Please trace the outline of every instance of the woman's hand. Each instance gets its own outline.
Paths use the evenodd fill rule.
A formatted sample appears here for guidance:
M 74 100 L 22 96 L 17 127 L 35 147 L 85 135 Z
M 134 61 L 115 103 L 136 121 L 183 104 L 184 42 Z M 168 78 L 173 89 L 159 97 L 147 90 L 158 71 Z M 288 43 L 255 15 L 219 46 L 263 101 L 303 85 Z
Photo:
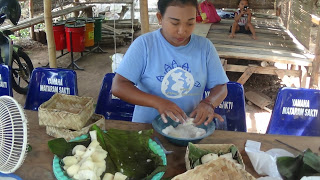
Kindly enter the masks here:
M 202 100 L 189 116 L 196 119 L 193 122 L 197 125 L 199 125 L 203 123 L 207 126 L 213 119 L 214 118 L 218 118 L 219 121 L 223 122 L 224 120 L 220 115 L 215 113 L 214 110 L 226 97 L 228 92 L 227 90 L 227 86 L 226 84 L 222 84 L 214 87 L 210 89 L 210 93 L 209 96 Z
M 224 120 L 220 115 L 215 113 L 214 111 L 214 107 L 208 102 L 204 100 L 201 100 L 199 104 L 193 111 L 189 116 L 196 119 L 192 122 L 195 123 L 197 125 L 199 125 L 203 123 L 206 125 L 208 125 L 213 119 L 214 118 L 218 118 L 219 121 L 223 122 Z
M 161 99 L 161 100 L 157 102 L 157 107 L 155 107 L 158 111 L 159 112 L 164 123 L 167 123 L 168 121 L 166 117 L 170 117 L 173 121 L 184 123 L 187 118 L 187 116 L 184 111 L 180 108 L 174 103 L 170 101 L 165 99 Z

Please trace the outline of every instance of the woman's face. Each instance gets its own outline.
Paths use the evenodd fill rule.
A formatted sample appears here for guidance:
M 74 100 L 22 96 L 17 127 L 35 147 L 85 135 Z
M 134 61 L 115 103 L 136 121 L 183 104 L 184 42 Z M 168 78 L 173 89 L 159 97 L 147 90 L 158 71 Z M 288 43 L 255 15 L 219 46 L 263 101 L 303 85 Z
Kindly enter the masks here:
M 157 15 L 158 21 L 159 19 L 159 24 L 162 25 L 162 30 L 161 32 L 162 34 L 168 42 L 174 46 L 182 46 L 188 44 L 191 35 L 194 29 L 196 21 L 196 9 L 194 6 L 190 5 L 185 5 L 181 6 L 168 6 L 163 16 L 158 12 Z

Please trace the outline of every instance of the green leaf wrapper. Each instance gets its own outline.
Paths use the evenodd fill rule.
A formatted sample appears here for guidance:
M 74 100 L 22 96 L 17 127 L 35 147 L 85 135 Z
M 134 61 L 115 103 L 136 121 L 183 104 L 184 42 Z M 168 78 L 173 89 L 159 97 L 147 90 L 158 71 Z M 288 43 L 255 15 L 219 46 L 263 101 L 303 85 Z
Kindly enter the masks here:
M 278 170 L 280 174 L 284 180 L 291 180 L 300 179 L 304 176 L 319 176 L 320 170 L 320 157 L 312 152 L 309 148 L 306 151 L 296 157 L 281 157 L 277 158 L 277 162 L 276 162 Z
M 63 138 L 59 138 L 48 141 L 48 145 L 51 152 L 56 155 L 61 159 L 65 157 L 66 156 L 72 156 L 72 149 L 77 145 L 83 145 L 87 147 L 90 143 L 91 142 L 90 137 L 87 138 L 82 140 L 70 142 L 68 142 Z

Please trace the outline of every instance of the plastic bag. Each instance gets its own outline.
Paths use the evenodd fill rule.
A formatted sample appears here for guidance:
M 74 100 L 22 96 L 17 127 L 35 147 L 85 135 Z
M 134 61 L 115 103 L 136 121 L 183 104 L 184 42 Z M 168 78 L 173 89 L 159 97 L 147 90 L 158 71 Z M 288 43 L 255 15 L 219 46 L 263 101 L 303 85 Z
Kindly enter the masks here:
M 203 22 L 206 23 L 216 23 L 221 21 L 221 19 L 219 15 L 217 13 L 216 9 L 212 3 L 206 0 L 206 1 L 203 2 L 199 4 L 199 11 Z
M 256 141 L 248 140 L 247 139 L 245 150 L 248 155 L 251 162 L 256 172 L 261 175 L 267 175 L 271 177 L 280 178 L 281 180 L 281 176 L 279 173 L 277 168 L 276 161 L 278 157 L 287 156 L 295 157 L 294 156 L 294 155 L 286 150 L 274 148 L 269 150 L 265 152 L 260 150 L 261 143 Z
M 124 54 L 119 53 L 115 53 L 117 54 L 114 54 L 110 57 L 112 61 L 112 72 L 114 73 L 119 65 L 120 65 L 121 60 L 122 61 Z

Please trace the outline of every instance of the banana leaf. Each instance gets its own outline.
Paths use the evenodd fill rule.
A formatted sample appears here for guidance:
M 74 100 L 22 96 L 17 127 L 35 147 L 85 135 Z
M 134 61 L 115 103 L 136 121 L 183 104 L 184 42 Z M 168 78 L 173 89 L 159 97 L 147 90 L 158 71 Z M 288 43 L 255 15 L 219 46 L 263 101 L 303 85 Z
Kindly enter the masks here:
M 152 151 L 149 147 L 149 140 L 154 130 L 134 131 L 130 131 L 111 129 L 106 132 L 98 131 L 97 132 L 98 141 L 104 141 L 105 149 L 108 153 L 107 160 L 107 168 L 106 172 L 114 173 L 116 172 L 120 172 L 129 177 L 127 179 L 140 179 L 150 179 L 159 172 L 164 172 L 166 168 L 160 156 L 152 152 Z M 93 126 L 92 129 L 97 129 L 97 126 Z
M 276 162 L 278 170 L 280 174 L 283 178 L 283 179 L 288 180 L 295 180 L 299 175 L 300 164 L 301 164 L 303 156 L 301 155 L 300 155 L 296 157 L 281 157 L 277 158 L 277 162 Z
M 48 141 L 48 146 L 51 152 L 56 155 L 61 159 L 65 157 L 66 156 L 72 156 L 72 149 L 77 145 L 83 145 L 87 147 L 90 143 L 91 141 L 89 136 L 88 138 L 87 138 L 80 140 L 71 142 L 67 142 L 64 138 L 58 138 Z
M 304 176 L 319 176 L 320 170 L 320 157 L 312 152 L 309 148 L 306 151 L 300 154 L 296 157 L 281 157 L 277 158 L 277 162 L 276 162 L 278 170 L 280 174 L 284 180 L 291 180 L 300 179 Z

